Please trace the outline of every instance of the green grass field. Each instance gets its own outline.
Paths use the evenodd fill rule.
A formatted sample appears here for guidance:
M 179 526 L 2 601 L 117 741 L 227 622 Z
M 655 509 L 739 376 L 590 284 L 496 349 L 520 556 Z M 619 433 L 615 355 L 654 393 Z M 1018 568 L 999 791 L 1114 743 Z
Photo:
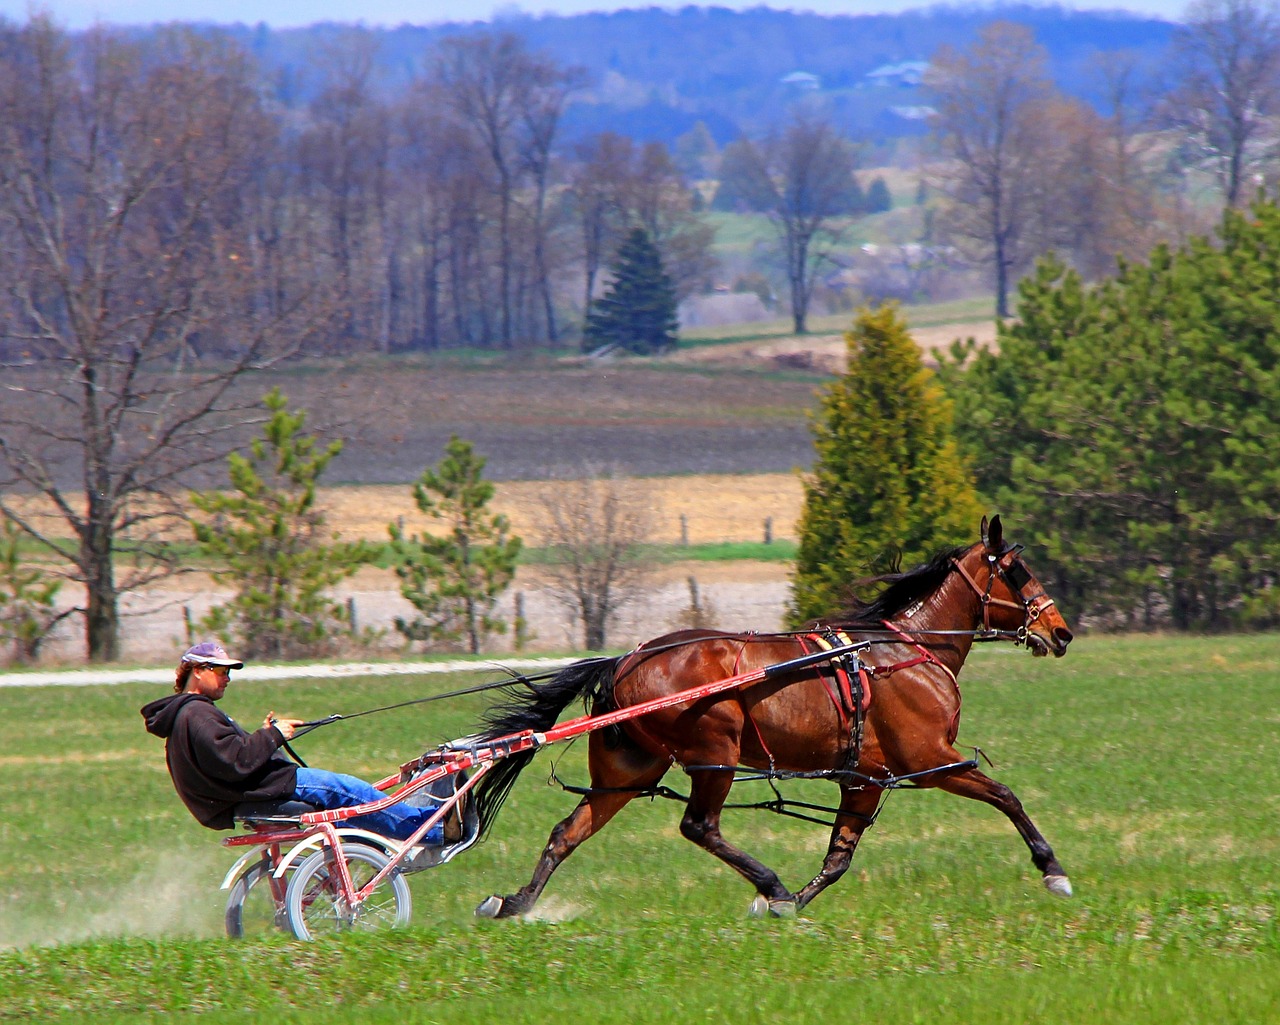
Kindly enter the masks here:
M 0 1020 L 199 1021 L 443 1022 L 481 1015 L 528 1023 L 570 1013 L 593 1022 L 799 1022 L 825 1020 L 1177 1023 L 1280 1022 L 1279 828 L 1280 635 L 1218 638 L 1082 637 L 1062 661 L 1036 660 L 1005 645 L 978 648 L 961 678 L 965 701 L 960 740 L 983 748 L 1059 854 L 1077 890 L 1069 901 L 1045 892 L 1013 827 L 991 809 L 930 791 L 893 794 L 848 875 L 794 920 L 751 920 L 745 913 L 753 893 L 736 875 L 677 835 L 678 804 L 638 800 L 560 869 L 530 920 L 479 922 L 470 913 L 479 899 L 524 884 L 551 827 L 575 800 L 545 783 L 551 764 L 568 781 L 584 782 L 585 743 L 545 753 L 527 770 L 488 841 L 441 869 L 411 876 L 415 922 L 406 932 L 304 945 L 287 938 L 240 944 L 222 938 L 220 880 L 234 858 L 179 805 L 163 768 L 162 744 L 144 733 L 137 708 L 165 687 L 0 688 L 0 757 L 6 781 L 0 823 L 6 854 L 0 875 Z M 304 738 L 299 750 L 312 764 L 372 776 L 473 725 L 484 697 L 470 697 L 337 724 Z M 254 682 L 247 672 L 224 700 L 229 712 L 251 725 L 269 709 L 309 717 L 360 709 L 474 683 L 486 675 Z M 827 841 L 823 827 L 743 811 L 726 813 L 725 831 L 798 886 L 817 870 Z M 788 793 L 825 803 L 830 786 L 789 783 Z

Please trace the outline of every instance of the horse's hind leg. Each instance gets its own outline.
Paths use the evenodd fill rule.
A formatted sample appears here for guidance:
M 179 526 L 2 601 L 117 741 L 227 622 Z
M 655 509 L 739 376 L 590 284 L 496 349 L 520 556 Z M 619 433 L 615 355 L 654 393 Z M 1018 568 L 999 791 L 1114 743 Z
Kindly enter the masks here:
M 1022 804 L 1010 788 L 992 779 L 977 769 L 971 769 L 940 781 L 937 785 L 945 791 L 984 802 L 997 808 L 1009 818 L 1029 848 L 1033 862 L 1041 872 L 1044 885 L 1054 894 L 1065 897 L 1072 896 L 1072 887 L 1066 874 L 1048 843 L 1024 811 Z
M 619 811 L 640 792 L 657 784 L 670 765 L 630 748 L 606 751 L 594 733 L 591 740 L 591 780 L 593 792 L 584 797 L 571 814 L 554 827 L 528 884 L 512 894 L 490 896 L 478 906 L 475 913 L 478 917 L 497 918 L 512 917 L 529 911 L 538 899 L 554 871 L 580 845 L 601 829 Z
M 795 912 L 794 897 L 783 885 L 775 872 L 756 859 L 725 841 L 720 831 L 720 813 L 733 782 L 731 771 L 703 771 L 691 772 L 691 797 L 679 827 L 682 835 L 729 865 L 754 885 L 772 913 L 779 915 Z
M 833 827 L 828 851 L 820 873 L 795 895 L 796 908 L 803 908 L 825 889 L 845 873 L 863 833 L 871 824 L 882 792 L 877 789 L 867 789 L 842 787 L 840 805 Z

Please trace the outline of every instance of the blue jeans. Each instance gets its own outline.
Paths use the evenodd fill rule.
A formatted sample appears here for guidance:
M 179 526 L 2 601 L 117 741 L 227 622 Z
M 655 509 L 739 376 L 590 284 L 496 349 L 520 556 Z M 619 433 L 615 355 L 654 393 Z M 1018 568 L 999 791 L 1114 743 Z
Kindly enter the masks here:
M 342 808 L 383 800 L 387 795 L 369 783 L 352 776 L 314 768 L 298 767 L 294 799 L 306 802 L 327 810 Z M 400 839 L 406 839 L 433 814 L 438 806 L 416 807 L 403 803 L 397 803 L 383 810 L 346 819 L 338 825 L 348 824 Z M 441 844 L 443 840 L 443 823 L 438 823 L 419 841 L 426 844 Z

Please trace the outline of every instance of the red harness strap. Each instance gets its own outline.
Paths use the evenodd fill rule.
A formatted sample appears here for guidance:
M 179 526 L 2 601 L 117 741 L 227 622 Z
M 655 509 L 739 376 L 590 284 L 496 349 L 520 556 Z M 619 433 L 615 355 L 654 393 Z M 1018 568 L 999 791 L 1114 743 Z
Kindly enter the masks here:
M 960 691 L 956 674 L 943 662 L 904 631 L 885 619 L 884 625 L 901 638 L 903 643 L 915 648 L 920 654 L 914 658 L 887 666 L 871 667 L 871 674 L 878 676 L 887 676 L 899 670 L 922 664 L 932 664 L 941 669 L 951 681 L 959 700 Z M 953 744 L 958 734 L 960 707 L 957 700 L 957 707 L 948 726 L 948 742 Z

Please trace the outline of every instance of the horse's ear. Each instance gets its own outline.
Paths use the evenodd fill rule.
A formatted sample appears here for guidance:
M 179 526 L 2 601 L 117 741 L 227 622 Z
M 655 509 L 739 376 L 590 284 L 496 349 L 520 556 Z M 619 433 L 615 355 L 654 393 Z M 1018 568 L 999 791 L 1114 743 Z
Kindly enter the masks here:
M 985 514 L 982 518 L 980 525 L 980 539 L 984 546 L 986 546 L 988 538 L 988 520 Z
M 984 516 L 982 527 L 982 534 L 983 540 L 988 550 L 1000 553 L 1003 549 L 1002 525 L 998 513 L 988 522 Z

